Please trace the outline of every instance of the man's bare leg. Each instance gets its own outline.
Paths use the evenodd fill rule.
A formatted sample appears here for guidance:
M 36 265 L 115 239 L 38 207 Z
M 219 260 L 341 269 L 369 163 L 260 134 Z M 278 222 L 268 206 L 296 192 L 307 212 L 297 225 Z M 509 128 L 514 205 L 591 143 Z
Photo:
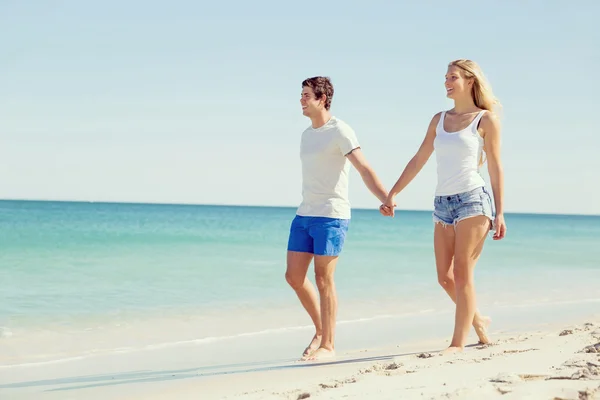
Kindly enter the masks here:
M 320 296 L 320 303 L 322 327 L 322 336 L 319 348 L 306 359 L 311 360 L 317 360 L 334 357 L 335 353 L 334 339 L 335 337 L 335 326 L 337 314 L 337 297 L 334 279 L 334 273 L 338 258 L 337 256 L 315 256 L 315 269 L 316 281 Z
M 456 299 L 454 273 L 453 265 L 455 241 L 455 233 L 454 226 L 450 225 L 444 225 L 437 223 L 434 229 L 434 244 L 436 260 L 436 264 L 439 283 L 447 293 L 456 305 Z M 490 342 L 487 331 L 491 322 L 491 318 L 482 315 L 476 310 L 472 325 L 475 329 L 480 343 L 485 344 Z
M 287 262 L 286 279 L 288 283 L 295 291 L 301 303 L 310 316 L 315 327 L 315 334 L 309 344 L 304 351 L 302 357 L 305 358 L 318 348 L 321 342 L 322 332 L 322 326 L 316 290 L 310 281 L 306 277 L 308 269 L 313 258 L 313 254 L 309 253 L 287 251 Z

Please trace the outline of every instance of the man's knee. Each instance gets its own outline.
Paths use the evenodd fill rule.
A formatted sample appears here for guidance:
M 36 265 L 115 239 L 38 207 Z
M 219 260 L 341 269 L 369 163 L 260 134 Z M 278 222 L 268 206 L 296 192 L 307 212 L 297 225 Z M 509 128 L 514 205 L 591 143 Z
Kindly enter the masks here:
M 295 290 L 296 290 L 300 289 L 303 285 L 304 284 L 305 276 L 302 276 L 298 274 L 294 274 L 289 272 L 290 271 L 286 271 L 285 276 L 286 280 L 291 287 Z
M 317 273 L 315 277 L 316 284 L 320 292 L 325 291 L 326 291 L 330 289 L 333 286 L 334 282 L 333 278 L 333 274 L 321 274 Z

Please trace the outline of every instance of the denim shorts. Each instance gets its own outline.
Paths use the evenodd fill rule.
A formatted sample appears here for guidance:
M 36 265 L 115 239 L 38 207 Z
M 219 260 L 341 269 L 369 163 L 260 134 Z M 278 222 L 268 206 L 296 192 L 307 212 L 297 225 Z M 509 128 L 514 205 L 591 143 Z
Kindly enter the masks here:
M 349 219 L 342 219 L 323 217 L 309 217 L 296 215 L 291 224 L 288 245 L 288 251 L 302 252 L 309 253 L 316 255 L 333 256 L 338 256 L 342 250 L 349 225 Z
M 491 197 L 485 187 L 480 187 L 469 191 L 453 195 L 443 196 L 435 196 L 434 203 L 433 222 L 445 225 L 455 225 L 460 221 L 467 218 L 482 215 L 488 217 L 493 225 L 494 217 L 494 212 Z

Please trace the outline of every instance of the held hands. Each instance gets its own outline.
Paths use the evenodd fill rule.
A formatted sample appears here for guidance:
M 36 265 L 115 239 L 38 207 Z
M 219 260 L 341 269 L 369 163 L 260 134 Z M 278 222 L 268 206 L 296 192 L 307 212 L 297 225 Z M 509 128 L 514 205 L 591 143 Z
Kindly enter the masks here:
M 394 217 L 394 209 L 396 206 L 393 196 L 392 197 L 388 197 L 386 200 L 379 208 L 380 213 L 384 216 L 387 216 Z
M 503 214 L 498 214 L 495 218 L 494 224 L 495 228 L 495 231 L 493 236 L 493 240 L 500 240 L 504 238 L 506 234 L 506 229 L 507 231 L 506 225 Z

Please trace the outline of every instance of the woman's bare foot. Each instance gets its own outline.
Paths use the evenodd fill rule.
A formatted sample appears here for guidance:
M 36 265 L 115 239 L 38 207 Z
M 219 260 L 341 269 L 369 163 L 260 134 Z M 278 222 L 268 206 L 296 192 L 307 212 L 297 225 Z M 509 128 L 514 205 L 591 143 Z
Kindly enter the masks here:
M 491 323 L 491 317 L 482 317 L 478 320 L 474 321 L 473 325 L 475 329 L 477 335 L 479 339 L 479 344 L 487 344 L 491 342 L 488 336 L 488 329 Z
M 304 351 L 302 356 L 302 360 L 306 360 L 313 352 L 319 348 L 321 340 L 321 335 L 319 335 L 315 334 L 312 340 L 309 345 L 308 345 Z
M 444 356 L 449 355 L 460 353 L 462 352 L 464 348 L 462 347 L 455 346 L 451 346 L 446 349 L 440 352 L 440 356 Z
M 334 350 L 330 350 L 322 347 L 320 347 L 310 355 L 307 359 L 308 360 L 319 360 L 331 358 L 335 357 L 335 352 Z

